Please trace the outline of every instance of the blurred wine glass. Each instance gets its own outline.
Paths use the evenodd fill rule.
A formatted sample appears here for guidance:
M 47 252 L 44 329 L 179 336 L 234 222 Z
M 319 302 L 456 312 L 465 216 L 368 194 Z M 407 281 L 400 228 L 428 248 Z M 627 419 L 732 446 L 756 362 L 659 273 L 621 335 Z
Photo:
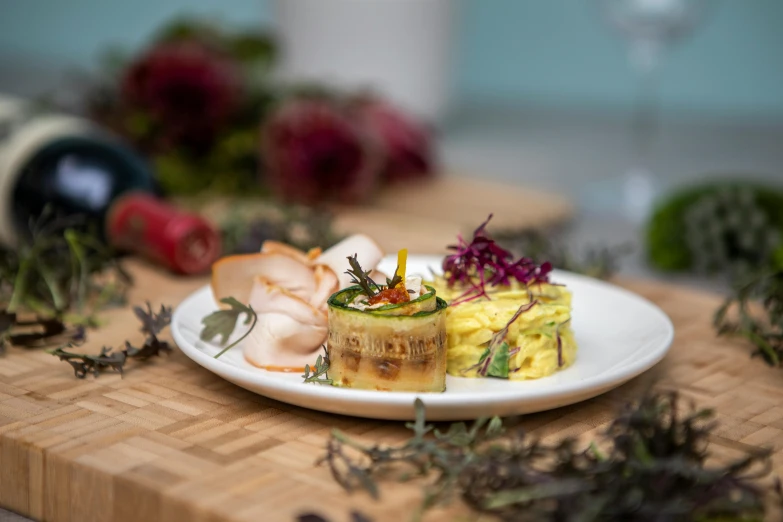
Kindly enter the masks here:
M 633 152 L 633 163 L 620 184 L 623 193 L 621 198 L 626 216 L 637 222 L 647 218 L 657 193 L 657 180 L 650 166 L 650 154 L 656 131 L 658 116 L 658 75 L 665 53 L 688 36 L 703 22 L 711 8 L 716 4 L 716 0 L 597 0 L 603 17 L 627 42 L 629 64 L 637 77 L 638 83 L 632 126 Z

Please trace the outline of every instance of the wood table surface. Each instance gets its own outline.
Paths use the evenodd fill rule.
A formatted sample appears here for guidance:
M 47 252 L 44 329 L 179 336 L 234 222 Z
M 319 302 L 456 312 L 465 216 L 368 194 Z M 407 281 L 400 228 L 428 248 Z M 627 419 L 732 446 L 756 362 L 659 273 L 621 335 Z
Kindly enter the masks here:
M 490 230 L 544 229 L 562 224 L 573 217 L 574 206 L 569 199 L 558 194 L 538 191 L 512 185 L 493 183 L 448 173 L 435 178 L 408 182 L 387 187 L 364 205 L 352 206 L 329 206 L 334 215 L 333 227 L 338 236 L 361 232 L 373 237 L 386 252 L 395 252 L 403 248 L 419 254 L 441 254 L 453 241 L 458 233 L 469 234 L 492 214 Z M 249 217 L 274 213 L 274 209 L 256 199 L 242 200 L 201 197 L 180 199 L 179 203 L 216 221 L 235 213 Z
M 333 415 L 291 406 L 250 393 L 197 366 L 176 349 L 171 354 L 145 363 L 129 362 L 124 376 L 110 373 L 78 380 L 68 365 L 43 351 L 12 348 L 0 360 L 0 506 L 38 520 L 50 522 L 85 522 L 180 521 L 195 522 L 286 521 L 308 512 L 316 512 L 335 522 L 348 521 L 354 509 L 378 521 L 408 521 L 421 497 L 421 485 L 384 483 L 378 503 L 362 493 L 348 495 L 335 483 L 325 467 L 315 467 L 333 427 L 363 441 L 398 442 L 409 436 L 403 424 Z M 670 353 L 655 368 L 614 391 L 580 404 L 523 417 L 522 424 L 535 435 L 547 439 L 575 436 L 589 440 L 598 436 L 618 407 L 652 385 L 677 389 L 702 406 L 715 408 L 720 425 L 713 437 L 712 447 L 719 456 L 732 456 L 749 447 L 771 446 L 776 471 L 783 472 L 783 375 L 754 358 L 742 343 L 716 339 L 709 320 L 721 297 L 681 287 L 651 282 L 625 280 L 618 283 L 656 302 L 673 320 L 677 333 Z M 137 260 L 128 263 L 136 281 L 129 298 L 131 304 L 175 305 L 207 281 L 207 277 L 177 278 Z M 104 313 L 105 325 L 91 333 L 83 351 L 96 352 L 104 345 L 119 347 L 125 339 L 141 343 L 140 327 L 129 307 Z M 425 520 L 484 520 L 457 502 L 429 513 Z M 486 204 L 477 204 L 471 222 L 486 211 Z M 437 238 L 440 246 L 451 240 L 451 236 Z M 449 228 L 465 228 L 467 219 Z
M 238 388 L 196 365 L 179 352 L 144 363 L 130 362 L 125 375 L 109 374 L 77 380 L 67 364 L 42 351 L 11 348 L 0 360 L 0 505 L 35 519 L 56 522 L 191 521 L 195 522 L 293 520 L 301 513 L 316 511 L 335 521 L 348 521 L 351 510 L 359 510 L 375 520 L 407 521 L 421 495 L 419 486 L 384 483 L 379 503 L 362 494 L 348 495 L 334 482 L 326 468 L 314 466 L 335 426 L 362 441 L 401 442 L 408 434 L 402 423 L 360 419 L 317 412 L 277 402 Z M 721 299 L 717 296 L 655 282 L 621 281 L 621 285 L 652 300 L 665 310 L 675 323 L 676 337 L 670 353 L 656 367 L 614 391 L 579 404 L 525 417 L 522 424 L 535 435 L 548 439 L 570 436 L 596 437 L 619 406 L 651 385 L 677 389 L 700 405 L 715 408 L 720 425 L 713 437 L 712 448 L 720 455 L 731 456 L 748 447 L 771 446 L 776 471 L 783 472 L 783 375 L 756 359 L 751 360 L 744 344 L 715 339 L 709 318 Z M 175 304 L 205 282 L 205 278 L 177 279 L 136 261 L 129 266 L 138 280 L 130 299 L 137 304 L 154 296 L 153 303 Z M 138 326 L 129 308 L 105 313 L 106 325 L 92 335 L 85 349 L 97 351 L 103 344 L 118 346 L 125 339 L 139 339 Z M 431 512 L 425 520 L 479 519 L 457 503 Z

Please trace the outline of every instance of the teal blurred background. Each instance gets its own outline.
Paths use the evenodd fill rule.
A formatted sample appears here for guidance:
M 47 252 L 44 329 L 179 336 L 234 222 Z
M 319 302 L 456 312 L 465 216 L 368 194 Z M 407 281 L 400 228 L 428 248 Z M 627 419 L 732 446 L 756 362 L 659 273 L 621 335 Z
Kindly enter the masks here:
M 594 2 L 569 0 L 460 0 L 453 84 L 456 101 L 546 106 L 591 110 L 624 109 L 632 104 L 635 86 L 622 40 L 607 26 Z M 668 53 L 661 74 L 661 101 L 664 112 L 685 112 L 731 119 L 783 120 L 783 30 L 783 0 L 721 0 L 708 20 L 685 42 Z M 0 59 L 58 67 L 94 65 L 100 51 L 110 44 L 132 49 L 142 44 L 155 28 L 179 13 L 206 14 L 234 25 L 274 25 L 272 3 L 262 0 L 138 0 L 131 2 L 92 0 L 47 1 L 42 0 L 0 0 Z

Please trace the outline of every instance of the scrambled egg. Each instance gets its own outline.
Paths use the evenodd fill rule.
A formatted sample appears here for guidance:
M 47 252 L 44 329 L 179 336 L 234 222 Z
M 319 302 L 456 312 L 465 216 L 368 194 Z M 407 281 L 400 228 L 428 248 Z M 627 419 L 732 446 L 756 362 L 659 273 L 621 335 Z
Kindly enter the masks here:
M 562 368 L 569 366 L 575 360 L 577 347 L 570 324 L 571 294 L 565 287 L 547 284 L 530 286 L 533 299 L 539 302 L 523 314 L 510 326 L 506 339 L 511 349 L 518 347 L 519 351 L 511 356 L 509 363 L 509 380 L 533 379 L 550 375 L 559 369 L 558 362 L 557 336 L 560 337 L 563 363 Z M 482 298 L 448 307 L 446 311 L 446 328 L 448 339 L 447 372 L 455 376 L 478 377 L 476 369 L 472 369 L 479 361 L 493 335 L 504 327 L 521 305 L 530 302 L 527 288 L 515 282 L 511 286 L 488 289 L 491 301 Z M 449 289 L 442 277 L 430 284 L 436 289 L 437 295 L 450 303 L 461 295 L 465 289 L 455 288 Z

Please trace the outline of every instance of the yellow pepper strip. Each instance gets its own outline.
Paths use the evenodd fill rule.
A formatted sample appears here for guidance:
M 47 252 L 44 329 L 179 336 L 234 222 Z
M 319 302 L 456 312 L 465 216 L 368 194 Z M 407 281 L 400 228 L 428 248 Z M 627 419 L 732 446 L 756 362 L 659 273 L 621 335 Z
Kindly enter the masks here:
M 406 269 L 408 249 L 402 249 L 398 251 L 398 258 L 397 263 L 398 267 L 395 275 L 398 275 L 402 280 L 402 284 L 404 285 L 406 278 Z

